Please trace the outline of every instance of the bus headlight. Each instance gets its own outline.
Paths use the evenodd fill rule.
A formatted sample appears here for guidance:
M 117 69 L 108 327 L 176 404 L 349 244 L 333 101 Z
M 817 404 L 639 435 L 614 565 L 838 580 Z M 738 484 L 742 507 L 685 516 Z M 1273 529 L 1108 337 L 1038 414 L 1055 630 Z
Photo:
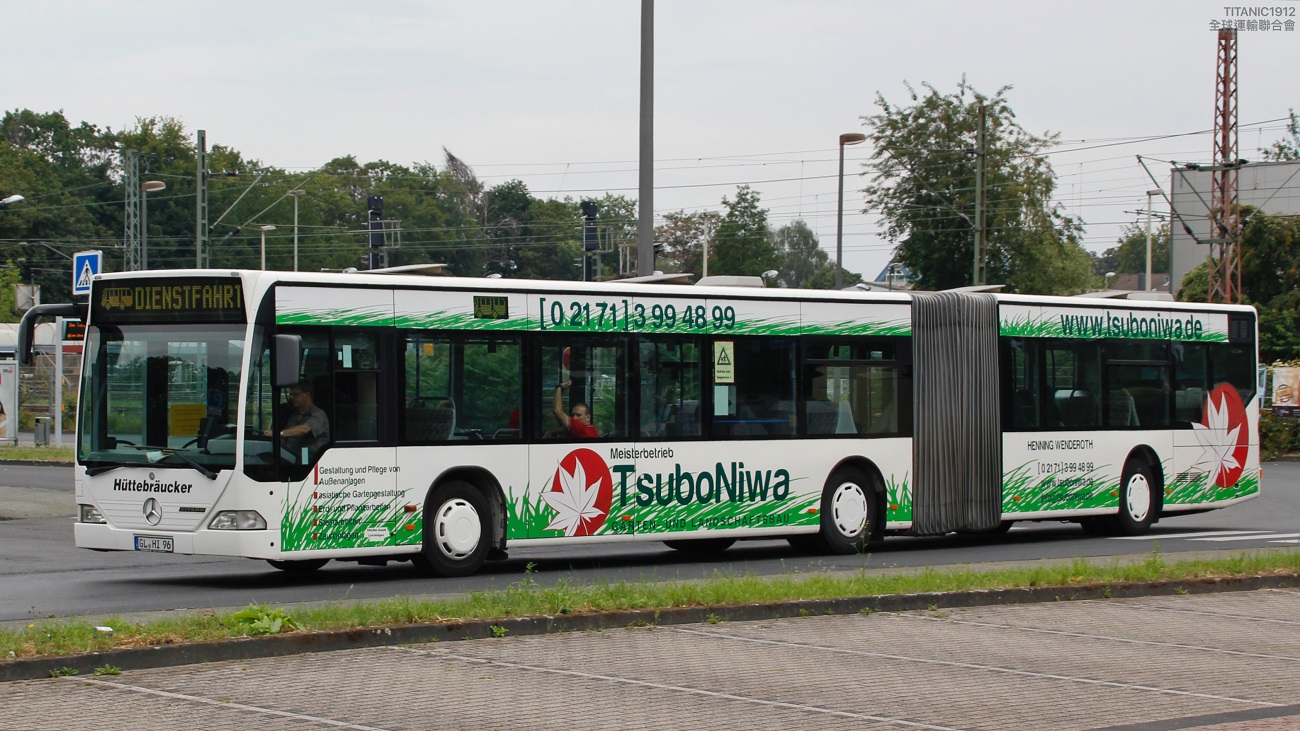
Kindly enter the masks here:
M 266 520 L 256 511 L 246 510 L 238 511 L 223 511 L 216 514 L 208 527 L 214 530 L 263 530 L 267 528 Z
M 88 523 L 103 524 L 107 521 L 95 506 L 86 504 L 79 504 L 79 521 L 82 523 Z

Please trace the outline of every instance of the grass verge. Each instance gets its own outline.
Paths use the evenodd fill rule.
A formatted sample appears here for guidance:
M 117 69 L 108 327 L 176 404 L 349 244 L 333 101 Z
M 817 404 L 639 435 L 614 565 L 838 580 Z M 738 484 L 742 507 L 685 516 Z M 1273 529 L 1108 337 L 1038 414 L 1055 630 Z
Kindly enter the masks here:
M 1228 558 L 1167 562 L 1157 550 L 1138 562 L 1076 560 L 1050 565 L 989 571 L 928 568 L 911 572 L 798 575 L 772 577 L 719 575 L 704 581 L 649 583 L 628 582 L 581 584 L 562 581 L 552 586 L 540 586 L 529 567 L 522 579 L 502 590 L 473 593 L 462 599 L 435 601 L 402 596 L 378 601 L 336 603 L 295 609 L 292 615 L 280 609 L 256 604 L 226 616 L 210 611 L 140 623 L 116 619 L 101 620 L 98 627 L 86 620 L 46 619 L 16 630 L 0 630 L 0 660 L 66 655 L 131 647 L 204 641 L 285 632 L 308 632 L 410 624 L 638 609 L 715 606 L 799 600 L 969 590 L 1075 585 L 1300 573 L 1300 551 L 1244 553 Z
M 44 461 L 73 463 L 73 448 L 69 446 L 0 446 L 0 462 L 9 461 Z

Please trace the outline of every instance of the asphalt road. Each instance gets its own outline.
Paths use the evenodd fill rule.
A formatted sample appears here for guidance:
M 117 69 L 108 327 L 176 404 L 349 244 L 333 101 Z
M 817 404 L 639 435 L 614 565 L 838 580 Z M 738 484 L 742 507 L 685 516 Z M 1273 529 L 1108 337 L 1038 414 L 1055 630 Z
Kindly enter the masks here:
M 479 575 L 462 579 L 430 579 L 419 576 L 408 563 L 394 563 L 382 568 L 335 562 L 316 574 L 300 577 L 280 573 L 261 561 L 127 552 L 99 553 L 73 547 L 70 467 L 0 466 L 0 505 L 13 514 L 26 499 L 48 499 L 66 507 L 61 516 L 0 520 L 0 622 L 56 616 L 97 616 L 183 609 L 240 607 L 252 602 L 289 603 L 398 596 L 448 596 L 509 586 L 531 570 L 531 578 L 543 585 L 563 579 L 582 582 L 689 579 L 720 574 L 782 575 L 826 570 L 851 571 L 869 568 L 944 566 L 974 563 L 1118 556 L 1159 550 L 1167 554 L 1218 549 L 1273 548 L 1295 544 L 1300 531 L 1300 463 L 1282 462 L 1266 464 L 1263 497 L 1225 510 L 1164 520 L 1140 540 L 1086 536 L 1075 524 L 1028 522 L 999 537 L 891 538 L 867 556 L 811 557 L 795 554 L 784 541 L 744 541 L 717 557 L 700 559 L 673 551 L 657 543 L 604 544 L 585 547 L 549 547 L 512 550 L 510 560 L 489 564 Z

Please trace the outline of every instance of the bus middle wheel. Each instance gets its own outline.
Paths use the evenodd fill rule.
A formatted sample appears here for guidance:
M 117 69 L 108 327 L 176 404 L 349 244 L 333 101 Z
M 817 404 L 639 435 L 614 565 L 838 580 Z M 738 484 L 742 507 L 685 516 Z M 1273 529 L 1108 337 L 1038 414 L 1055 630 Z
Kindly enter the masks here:
M 414 557 L 417 568 L 427 575 L 443 577 L 463 577 L 474 573 L 485 563 L 490 547 L 490 509 L 482 493 L 466 482 L 451 481 L 438 486 L 426 500 L 424 514 L 422 551 Z

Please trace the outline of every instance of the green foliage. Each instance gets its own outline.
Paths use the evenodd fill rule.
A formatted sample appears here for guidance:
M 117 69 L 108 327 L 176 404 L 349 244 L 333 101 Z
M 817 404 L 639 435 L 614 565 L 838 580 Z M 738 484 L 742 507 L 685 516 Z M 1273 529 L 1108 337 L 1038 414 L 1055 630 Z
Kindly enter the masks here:
M 962 78 L 955 93 L 945 95 L 926 83 L 924 96 L 911 89 L 911 104 L 897 107 L 878 94 L 879 113 L 865 118 L 877 178 L 865 189 L 867 209 L 881 212 L 887 238 L 897 243 L 896 261 L 909 268 L 917 289 L 934 290 L 969 285 L 972 281 L 979 108 L 986 110 L 986 283 L 1005 285 L 1010 292 L 1071 295 L 1094 287 L 1090 256 L 1078 242 L 1082 224 L 1051 203 L 1056 178 L 1043 152 L 1057 137 L 1032 135 L 1017 123 L 1002 87 L 991 96 L 979 93 Z
M 69 667 L 61 667 L 50 670 L 50 677 L 69 677 L 78 675 L 80 673 L 77 669 Z
M 1289 122 L 1286 127 L 1287 137 L 1274 143 L 1263 151 L 1264 159 L 1274 161 L 1283 161 L 1300 160 L 1300 119 L 1293 108 L 1289 112 Z
M 109 664 L 100 667 L 94 668 L 94 675 L 99 676 L 113 676 L 122 674 L 121 668 Z
M 490 632 L 494 638 L 503 638 L 507 636 L 509 632 L 508 628 L 498 625 L 490 625 Z
M 240 629 L 249 636 L 278 634 L 282 632 L 299 629 L 298 625 L 293 618 L 278 608 L 272 609 L 264 605 L 250 605 L 244 609 L 230 615 L 228 620 L 233 627 Z
M 1251 207 L 1242 207 L 1243 219 L 1241 269 L 1242 301 L 1259 309 L 1260 357 L 1262 362 L 1300 359 L 1300 221 L 1293 218 L 1268 216 Z M 1177 295 L 1181 302 L 1208 302 L 1210 264 L 1206 260 L 1188 272 Z
M 734 199 L 723 198 L 724 214 L 714 235 L 714 244 L 711 248 L 711 255 L 716 255 L 716 271 L 710 270 L 710 275 L 760 275 L 764 272 L 776 268 L 778 264 L 777 252 L 767 220 L 767 211 L 759 206 L 759 194 L 748 186 L 740 186 Z
M 1146 270 L 1146 232 L 1145 225 L 1130 224 L 1122 232 L 1116 247 L 1108 249 L 1096 260 L 1094 273 L 1099 277 L 1109 272 L 1120 274 L 1144 274 Z M 1170 229 L 1168 224 L 1161 224 L 1158 229 L 1152 228 L 1152 273 L 1168 273 L 1170 261 Z
M 775 231 L 773 238 L 778 254 L 778 280 L 781 286 L 793 288 L 827 289 L 834 288 L 836 265 L 827 252 L 822 249 L 815 234 L 803 220 L 798 219 Z M 861 275 L 845 270 L 841 276 L 842 282 L 846 287 L 861 281 Z
M 655 265 L 664 272 L 689 273 L 702 276 L 704 272 L 703 261 L 703 251 L 706 241 L 716 250 L 716 240 L 712 233 L 717 231 L 721 216 L 715 211 L 702 211 L 689 213 L 680 211 L 663 214 L 664 223 L 655 229 L 654 240 L 664 247 Z M 717 273 L 716 251 L 711 249 L 709 264 L 715 269 L 710 273 Z

